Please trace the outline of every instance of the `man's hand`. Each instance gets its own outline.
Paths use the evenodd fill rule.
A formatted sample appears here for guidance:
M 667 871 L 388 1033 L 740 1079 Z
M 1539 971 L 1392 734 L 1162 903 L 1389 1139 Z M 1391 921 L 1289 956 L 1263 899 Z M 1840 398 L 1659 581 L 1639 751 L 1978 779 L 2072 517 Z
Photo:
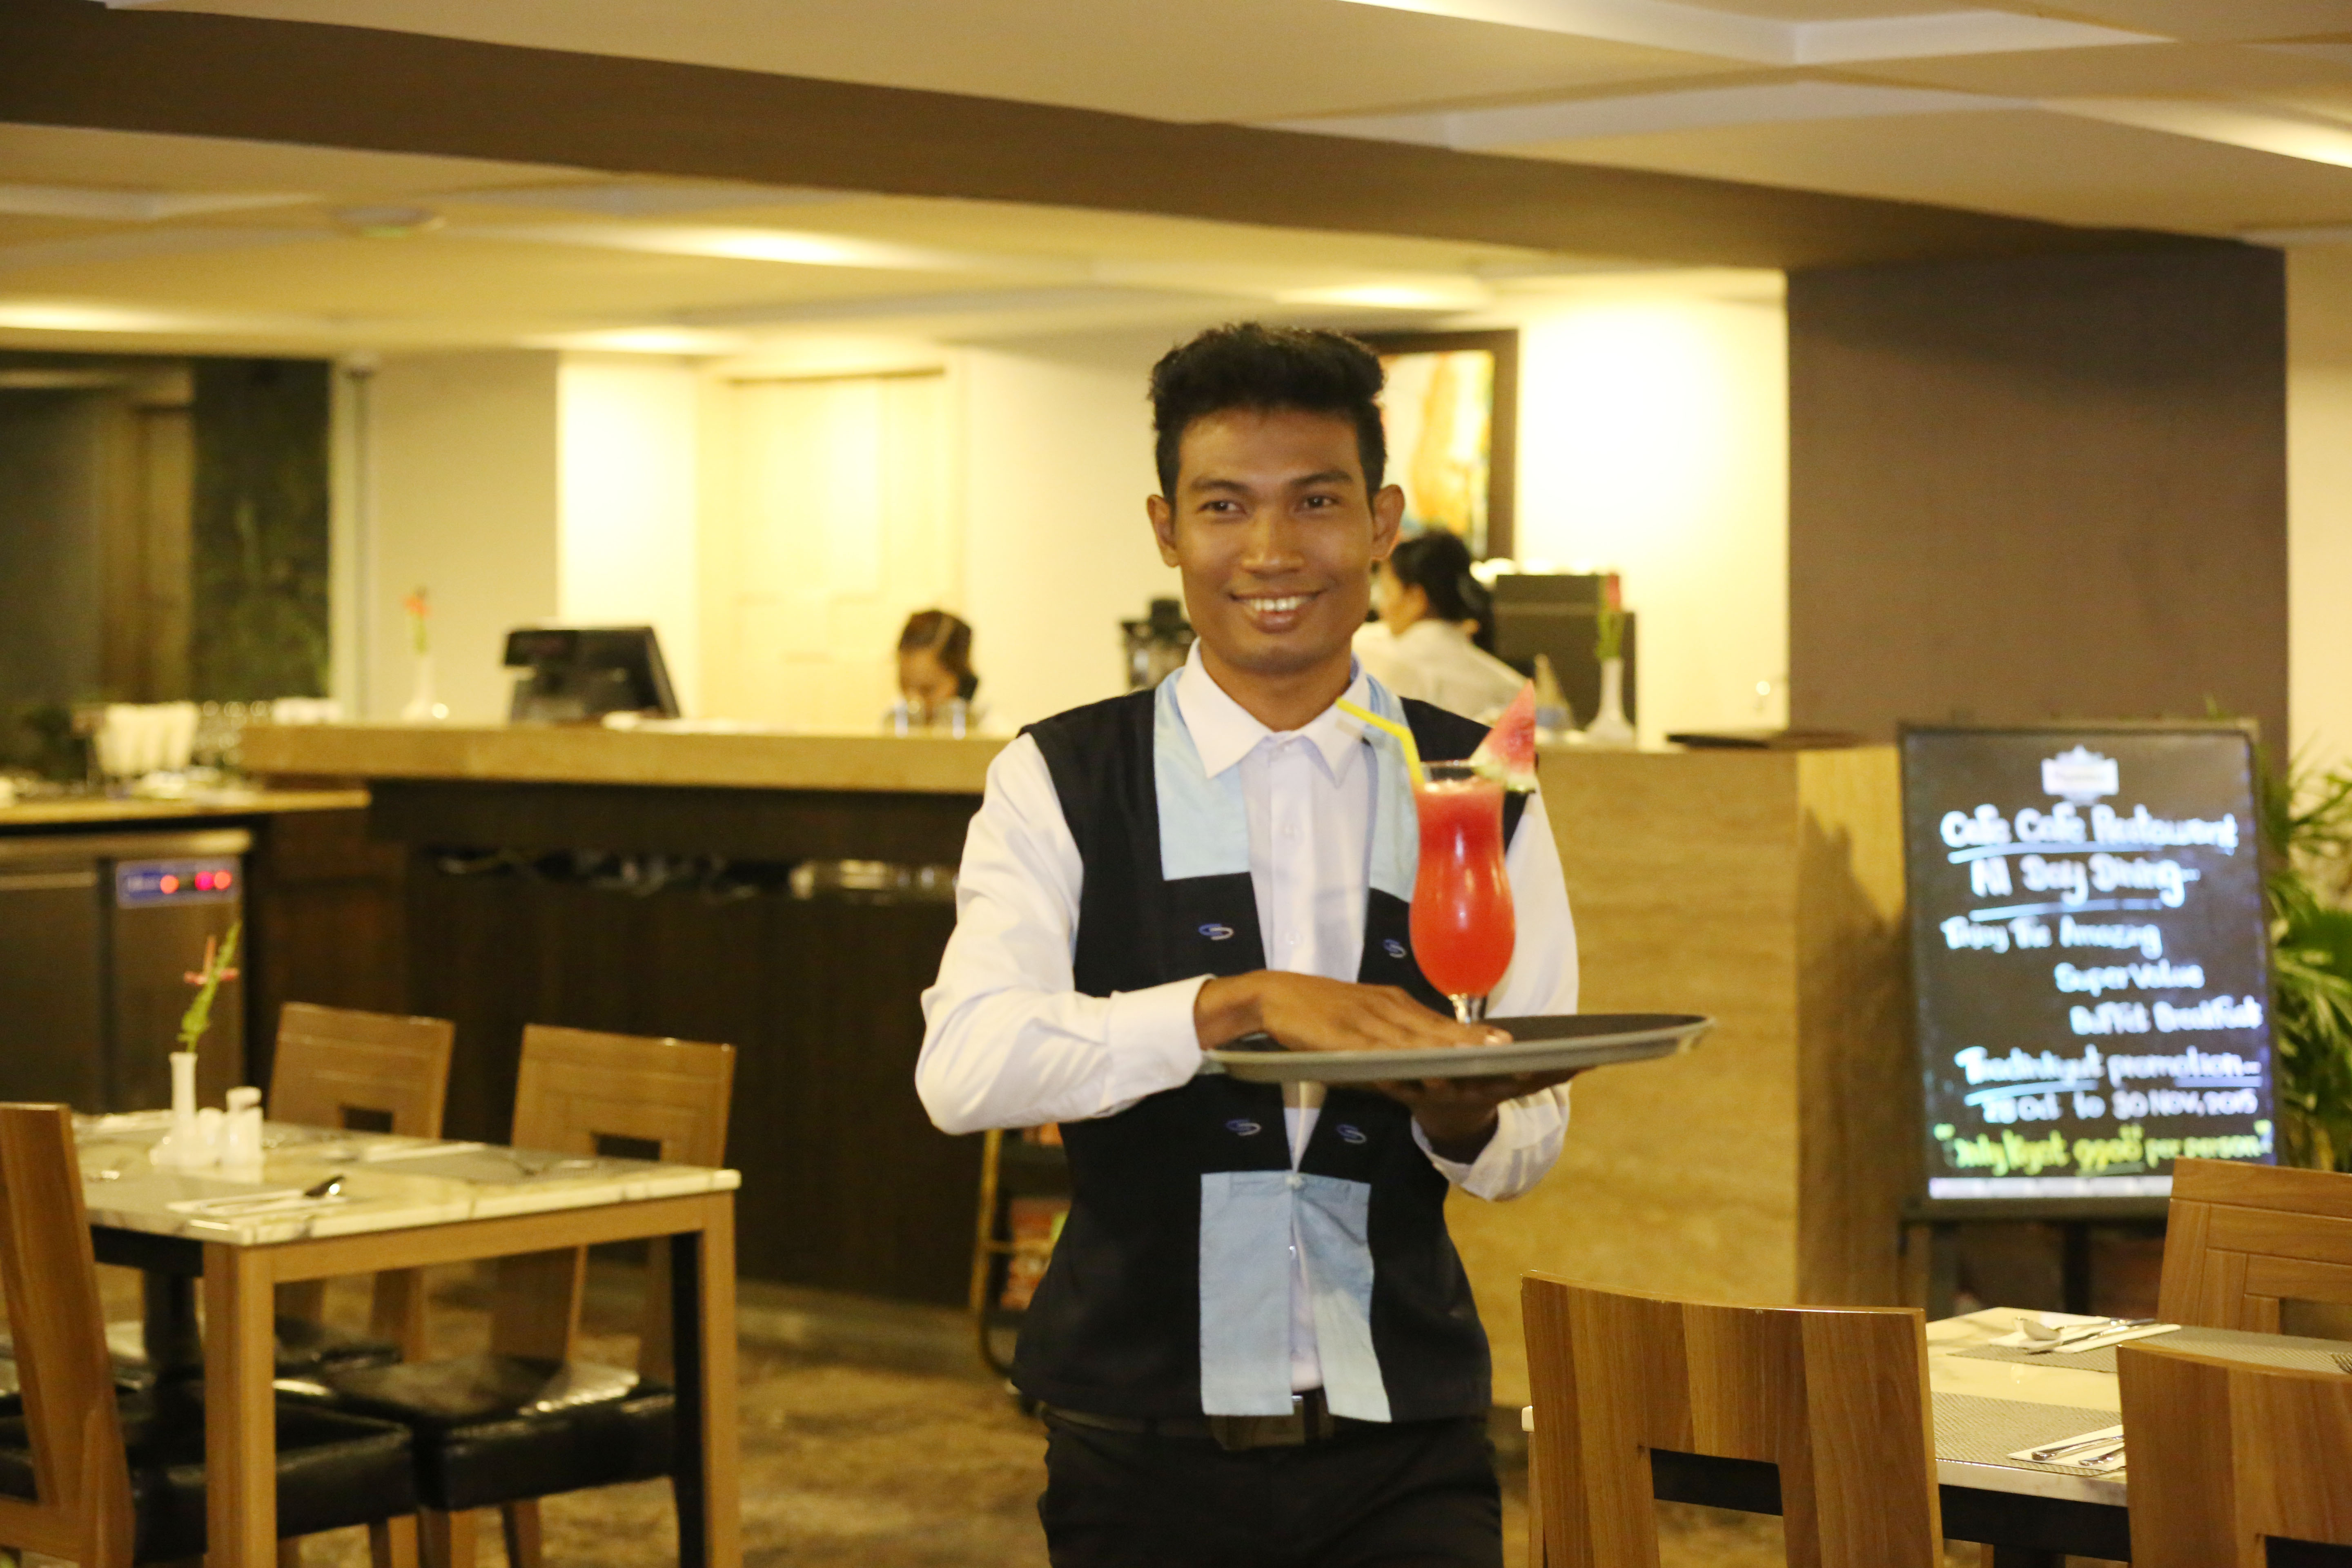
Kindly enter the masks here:
M 1441 1157 L 1456 1163 L 1473 1163 L 1490 1141 L 1498 1124 L 1498 1107 L 1504 1102 L 1567 1082 L 1576 1075 L 1573 1070 L 1483 1077 L 1381 1082 L 1373 1086 L 1409 1107 L 1433 1151 Z
M 1290 1050 L 1329 1051 L 1425 1049 L 1508 1042 L 1508 1035 L 1483 1025 L 1463 1025 L 1430 1011 L 1401 988 L 1360 984 L 1287 972 L 1262 971 L 1237 976 L 1212 978 L 1200 989 L 1195 1005 L 1196 1030 L 1202 1049 L 1213 1049 L 1252 1032 L 1264 1032 Z
M 1202 986 L 1195 1001 L 1195 1026 L 1202 1049 L 1213 1049 L 1246 1034 L 1263 1031 L 1291 1050 L 1395 1050 L 1507 1044 L 1508 1034 L 1483 1024 L 1465 1025 L 1428 1010 L 1401 988 L 1366 985 L 1285 972 L 1262 971 L 1238 976 L 1213 978 Z M 1566 1081 L 1572 1072 L 1380 1082 L 1372 1086 L 1409 1107 L 1433 1150 L 1442 1157 L 1463 1164 L 1474 1161 L 1494 1134 L 1500 1103 Z

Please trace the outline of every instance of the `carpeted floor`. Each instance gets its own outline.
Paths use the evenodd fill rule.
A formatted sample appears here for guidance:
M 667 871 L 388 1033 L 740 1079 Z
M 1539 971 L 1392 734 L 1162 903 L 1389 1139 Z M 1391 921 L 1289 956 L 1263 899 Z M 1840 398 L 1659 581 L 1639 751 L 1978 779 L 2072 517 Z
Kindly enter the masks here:
M 974 1356 L 963 1316 L 942 1310 L 827 1296 L 746 1282 L 740 1316 L 743 1537 L 751 1568 L 1043 1568 L 1045 1554 L 1034 1505 L 1043 1484 L 1042 1435 Z M 552 1498 L 542 1507 L 548 1568 L 642 1568 L 676 1560 L 675 1518 L 667 1484 L 653 1483 Z M 1663 1568 L 1778 1568 L 1784 1561 L 1779 1520 L 1660 1505 Z M 587 1354 L 613 1362 L 633 1358 L 634 1270 L 598 1266 L 586 1310 Z M 485 1347 L 488 1326 L 481 1284 L 468 1270 L 436 1274 L 434 1327 L 436 1353 L 456 1353 Z M 1505 1490 L 1507 1568 L 1525 1568 L 1525 1459 L 1511 1422 L 1497 1422 L 1499 1468 Z M 365 1568 L 364 1533 L 346 1531 L 305 1543 L 309 1568 Z M 363 1290 L 340 1283 L 331 1297 L 329 1316 L 357 1328 L 366 1321 Z M 136 1315 L 134 1277 L 106 1269 L 113 1315 Z M 495 1523 L 485 1520 L 483 1568 L 505 1563 Z M 1977 1563 L 1977 1548 L 1958 1545 L 1947 1553 L 1951 1568 Z

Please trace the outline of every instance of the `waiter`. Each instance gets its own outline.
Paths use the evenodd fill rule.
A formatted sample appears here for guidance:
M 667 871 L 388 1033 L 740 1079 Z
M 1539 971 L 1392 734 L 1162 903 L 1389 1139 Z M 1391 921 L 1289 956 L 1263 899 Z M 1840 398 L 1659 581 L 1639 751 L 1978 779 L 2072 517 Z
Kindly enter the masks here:
M 996 759 L 961 862 L 958 923 L 931 990 L 917 1086 L 935 1123 L 951 1133 L 1060 1121 L 1071 1169 L 1073 1208 L 1024 1323 L 1013 1378 L 1043 1408 L 1050 1436 L 1042 1516 L 1055 1568 L 1114 1564 L 1500 1564 L 1499 1499 L 1485 1424 L 1490 1400 L 1488 1348 L 1443 1216 L 1450 1185 L 1494 1200 L 1524 1193 L 1556 1161 L 1568 1114 L 1562 1078 L 1454 1079 L 1292 1093 L 1202 1073 L 1202 1053 L 1261 1030 L 1293 1050 L 1415 1048 L 1498 1042 L 1499 1033 L 1454 1022 L 1412 962 L 1408 919 L 1417 840 L 1409 786 L 1397 750 L 1336 710 L 1339 698 L 1411 724 L 1426 756 L 1467 756 L 1479 726 L 1391 694 L 1355 668 L 1349 639 L 1366 616 L 1372 566 L 1396 542 L 1403 496 L 1385 484 L 1377 357 L 1344 335 L 1241 324 L 1210 331 L 1164 356 L 1150 378 L 1160 490 L 1146 505 L 1163 561 L 1179 569 L 1196 641 L 1188 665 L 1159 688 L 1066 712 L 1031 727 Z M 1518 942 L 1491 1009 L 1496 1016 L 1574 1012 L 1578 976 L 1564 883 L 1539 799 L 1516 795 L 1506 823 Z

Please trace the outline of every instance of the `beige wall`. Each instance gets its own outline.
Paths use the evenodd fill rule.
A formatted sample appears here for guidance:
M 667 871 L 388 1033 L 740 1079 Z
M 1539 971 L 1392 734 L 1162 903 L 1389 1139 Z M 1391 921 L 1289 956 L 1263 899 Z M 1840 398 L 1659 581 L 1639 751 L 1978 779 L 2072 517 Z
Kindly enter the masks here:
M 2290 720 L 2294 746 L 2310 763 L 2332 766 L 2352 762 L 2352 248 L 2330 247 L 2290 252 L 2288 273 L 2289 386 L 2288 390 Z
M 1150 365 L 1183 331 L 1174 331 L 1000 342 L 961 352 L 967 603 L 975 628 L 975 661 L 995 715 L 1018 723 L 1125 690 L 1118 620 L 1143 616 L 1150 597 L 1181 595 L 1175 572 L 1161 564 L 1146 521 L 1144 499 L 1155 490 L 1146 380 Z
M 567 624 L 654 626 L 679 700 L 688 714 L 699 709 L 703 648 L 698 588 L 698 418 L 702 379 L 693 363 L 652 356 L 563 355 L 558 374 L 560 476 L 557 616 Z
M 518 624 L 554 616 L 559 605 L 559 359 L 553 353 L 519 350 L 392 357 L 384 361 L 371 385 L 372 494 L 367 502 L 369 718 L 395 718 L 411 692 L 413 663 L 401 599 L 420 584 L 429 588 L 433 610 L 430 631 L 437 693 L 454 721 L 502 719 L 510 683 L 500 664 L 505 632 Z

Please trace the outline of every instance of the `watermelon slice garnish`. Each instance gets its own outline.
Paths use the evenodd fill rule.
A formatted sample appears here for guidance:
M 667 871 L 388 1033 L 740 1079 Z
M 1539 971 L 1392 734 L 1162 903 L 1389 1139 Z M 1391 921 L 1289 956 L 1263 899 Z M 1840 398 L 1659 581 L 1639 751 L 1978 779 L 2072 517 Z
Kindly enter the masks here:
M 1525 684 L 1471 756 L 1470 765 L 1484 775 L 1497 780 L 1511 791 L 1528 792 L 1537 788 L 1536 752 L 1536 687 L 1532 679 Z

